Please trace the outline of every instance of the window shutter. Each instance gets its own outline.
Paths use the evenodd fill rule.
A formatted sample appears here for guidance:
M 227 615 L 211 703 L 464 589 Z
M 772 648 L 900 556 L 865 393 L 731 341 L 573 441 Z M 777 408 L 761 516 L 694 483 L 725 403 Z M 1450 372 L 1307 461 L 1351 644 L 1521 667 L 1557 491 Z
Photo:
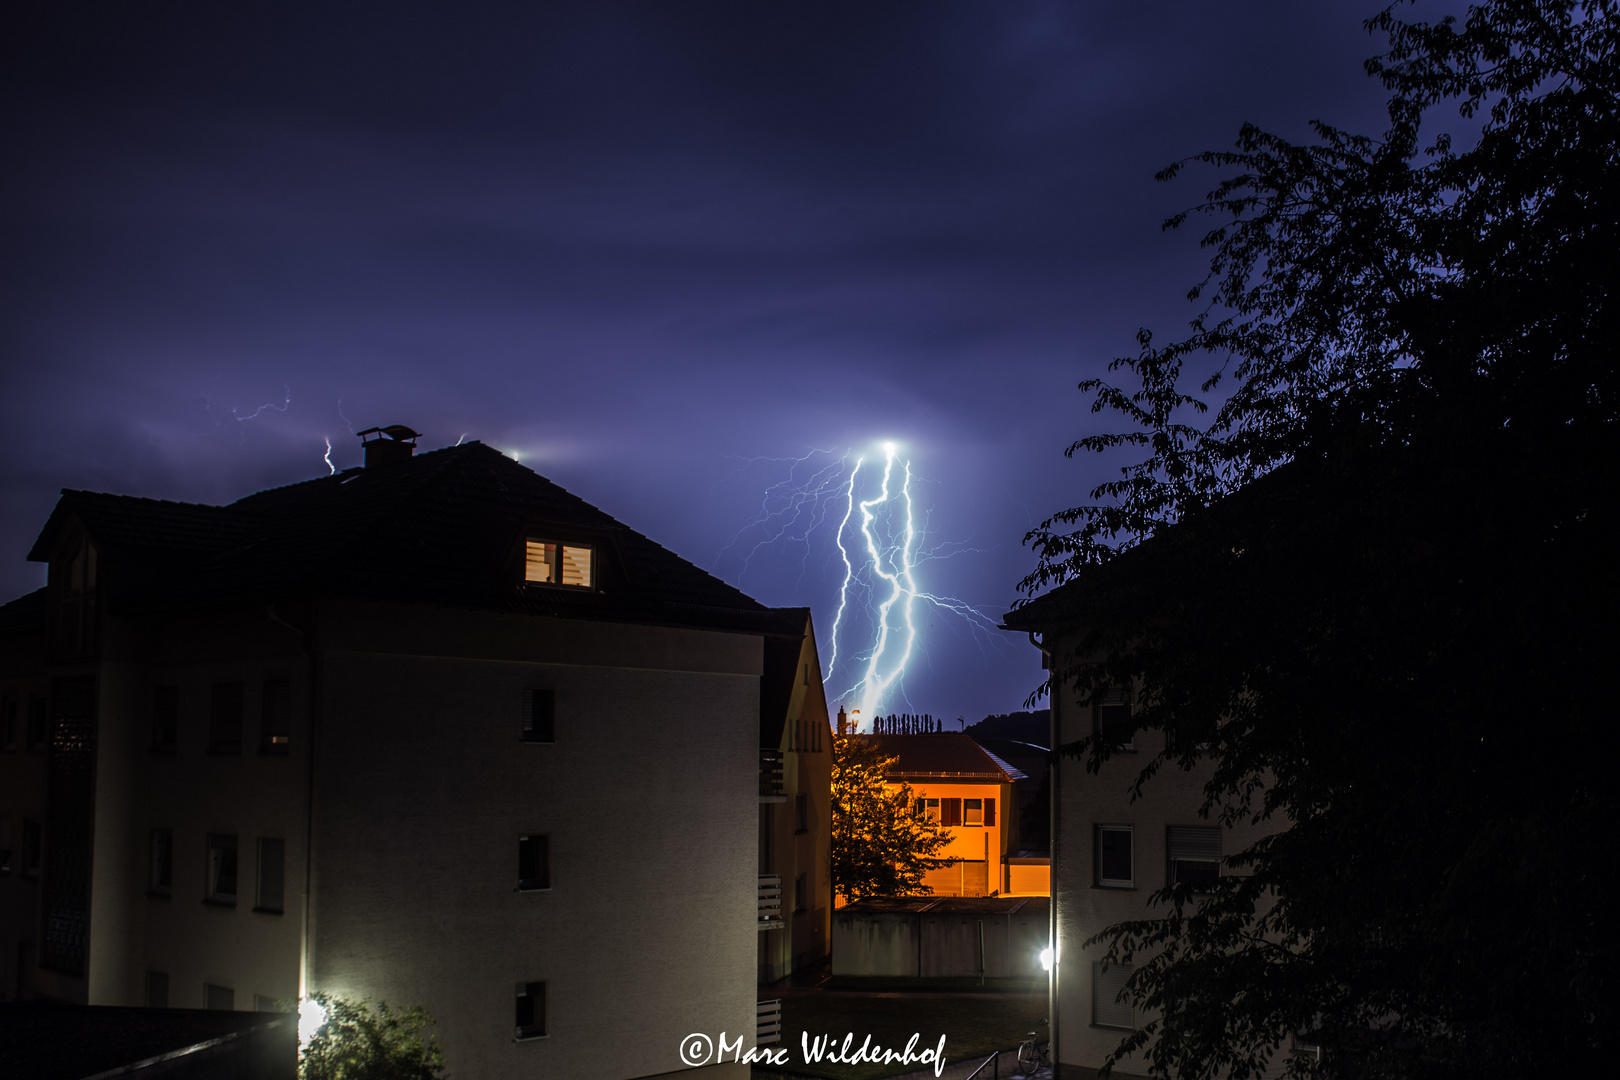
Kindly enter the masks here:
M 1221 858 L 1221 840 L 1219 827 L 1207 827 L 1169 826 L 1168 831 L 1168 852 L 1171 861 L 1186 860 L 1219 862 Z
M 940 800 L 942 815 L 941 824 L 945 826 L 962 826 L 962 800 L 958 798 L 945 798 Z
M 1122 992 L 1133 968 L 1127 966 L 1111 965 L 1105 970 L 1102 962 L 1093 962 L 1094 1004 L 1094 1023 L 1099 1026 L 1134 1029 L 1134 1017 L 1132 1005 Z
M 987 797 L 984 801 L 984 825 L 993 827 L 996 823 L 996 799 Z

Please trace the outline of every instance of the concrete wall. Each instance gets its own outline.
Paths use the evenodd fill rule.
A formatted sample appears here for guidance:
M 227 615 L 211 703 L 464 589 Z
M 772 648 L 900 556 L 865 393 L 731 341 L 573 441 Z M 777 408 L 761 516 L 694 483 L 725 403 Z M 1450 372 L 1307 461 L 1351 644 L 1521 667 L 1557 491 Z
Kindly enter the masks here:
M 147 972 L 167 975 L 169 1008 L 204 1008 L 206 983 L 233 990 L 237 1009 L 253 1009 L 257 1001 L 297 998 L 302 935 L 309 670 L 298 636 L 257 607 L 182 619 L 108 623 L 98 675 L 98 745 L 88 1002 L 100 1005 L 145 1005 Z M 213 685 L 224 682 L 243 683 L 244 712 L 240 752 L 222 755 L 209 747 Z M 260 753 L 263 687 L 270 678 L 291 680 L 291 739 L 287 754 Z M 238 899 L 232 907 L 207 901 L 206 855 L 210 833 L 237 837 Z M 284 842 L 284 907 L 280 914 L 257 910 L 257 842 L 262 837 Z M 177 742 L 172 752 L 154 750 L 152 736 L 153 699 L 157 685 L 178 686 Z M 161 827 L 173 832 L 172 877 L 168 894 L 150 888 L 151 832 Z
M 385 611 L 353 606 L 333 610 L 327 623 L 316 775 L 315 894 L 312 988 L 423 1005 L 436 1015 L 451 1074 L 490 1077 L 576 1071 L 611 1077 L 637 1077 L 672 1071 L 681 1038 L 692 1031 L 753 1033 L 757 937 L 755 904 L 760 640 L 750 636 L 451 612 Z M 514 985 L 543 979 L 549 986 L 549 1035 L 514 1042 Z M 552 888 L 543 892 L 516 892 L 518 837 L 532 833 L 550 834 Z M 519 741 L 523 689 L 549 686 L 556 694 L 556 744 Z
M 1081 943 L 1111 924 L 1163 914 L 1163 907 L 1149 908 L 1148 897 L 1168 883 L 1167 830 L 1170 825 L 1210 826 L 1214 823 L 1197 815 L 1211 767 L 1206 765 L 1186 773 L 1172 766 L 1161 771 L 1133 801 L 1128 790 L 1143 766 L 1164 745 L 1162 732 L 1138 732 L 1134 738 L 1135 751 L 1118 754 L 1096 774 L 1087 773 L 1084 759 L 1061 757 L 1055 771 L 1054 810 L 1057 824 L 1052 853 L 1052 879 L 1058 947 L 1054 1005 L 1058 1059 L 1063 1063 L 1097 1069 L 1128 1031 L 1093 1024 L 1093 963 L 1106 951 L 1102 947 L 1083 948 Z M 1095 828 L 1099 825 L 1131 825 L 1133 840 L 1133 887 L 1100 887 L 1096 873 Z M 1061 687 L 1053 696 L 1059 746 L 1091 735 L 1093 727 L 1090 709 L 1082 708 L 1072 687 Z M 1269 829 L 1249 827 L 1221 831 L 1223 856 L 1242 850 Z M 1122 1061 L 1121 1073 L 1146 1075 L 1147 1063 L 1138 1053 Z M 1057 641 L 1053 651 L 1061 657 L 1074 643 Z M 1138 1011 L 1136 1025 L 1152 1017 Z
M 1036 977 L 1043 973 L 1038 959 L 1048 937 L 1047 914 L 1044 902 L 1007 913 L 950 910 L 950 905 L 938 905 L 945 910 L 895 911 L 865 911 L 858 905 L 840 909 L 834 916 L 834 975 L 862 976 L 960 977 L 980 975 L 980 928 L 982 924 L 984 976 L 993 978 Z

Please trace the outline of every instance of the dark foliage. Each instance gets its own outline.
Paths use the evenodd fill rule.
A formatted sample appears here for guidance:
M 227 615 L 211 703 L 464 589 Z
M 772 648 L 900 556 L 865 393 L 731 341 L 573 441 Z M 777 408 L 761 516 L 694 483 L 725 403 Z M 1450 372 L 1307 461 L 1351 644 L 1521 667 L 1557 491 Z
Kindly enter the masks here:
M 1608 981 L 1615 966 L 1614 875 L 1604 842 L 1617 815 L 1611 762 L 1599 749 L 1615 713 L 1605 677 L 1619 646 L 1620 579 L 1613 554 L 1620 474 L 1615 287 L 1620 268 L 1620 15 L 1614 0 L 1488 0 L 1461 22 L 1405 23 L 1391 8 L 1368 22 L 1390 45 L 1367 69 L 1390 89 L 1390 129 L 1378 140 L 1317 125 L 1317 142 L 1300 146 L 1245 126 L 1235 150 L 1191 159 L 1232 171 L 1197 210 L 1214 216 L 1212 273 L 1192 294 L 1208 303 L 1188 337 L 1115 362 L 1135 386 L 1085 382 L 1094 410 L 1123 414 L 1128 430 L 1082 438 L 1069 452 L 1140 446 L 1144 459 L 1030 536 L 1042 562 L 1025 587 L 1070 583 L 1026 612 L 1085 629 L 1054 675 L 1083 691 L 1135 680 L 1141 724 L 1170 736 L 1139 777 L 1213 761 L 1207 808 L 1223 820 L 1269 819 L 1279 831 L 1240 856 L 1212 894 L 1164 889 L 1157 915 L 1101 934 L 1114 956 L 1136 963 L 1130 988 L 1154 1020 L 1121 1045 L 1145 1049 L 1157 1073 L 1250 1076 L 1294 1032 L 1325 1046 L 1320 1066 L 1295 1058 L 1290 1068 L 1364 1077 L 1487 1077 L 1601 1072 L 1616 1024 Z M 1422 132 L 1453 109 L 1484 124 L 1468 147 Z M 1213 371 L 1195 392 L 1184 388 L 1186 365 L 1207 354 Z M 1096 769 L 1111 748 L 1091 739 L 1073 748 Z
M 1003 714 L 994 714 L 966 727 L 965 732 L 976 739 L 1009 739 L 1044 747 L 1050 738 L 1050 719 L 1047 710 L 1034 711 L 1022 711 Z

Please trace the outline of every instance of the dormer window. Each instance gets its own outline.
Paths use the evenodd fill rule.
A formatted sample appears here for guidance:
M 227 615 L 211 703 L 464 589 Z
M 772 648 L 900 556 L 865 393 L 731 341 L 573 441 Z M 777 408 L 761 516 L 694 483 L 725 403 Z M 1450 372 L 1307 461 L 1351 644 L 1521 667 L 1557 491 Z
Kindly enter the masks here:
M 592 547 L 557 543 L 544 540 L 530 539 L 526 541 L 525 581 L 534 584 L 562 585 L 589 589 L 594 586 L 594 553 Z

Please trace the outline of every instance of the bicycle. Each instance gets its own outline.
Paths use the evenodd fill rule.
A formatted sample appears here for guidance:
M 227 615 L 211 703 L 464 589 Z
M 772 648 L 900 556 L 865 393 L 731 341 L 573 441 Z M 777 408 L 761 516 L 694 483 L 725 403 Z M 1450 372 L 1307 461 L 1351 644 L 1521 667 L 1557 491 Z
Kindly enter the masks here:
M 1016 1064 L 1019 1073 L 1024 1076 L 1032 1076 L 1042 1067 L 1051 1068 L 1052 1063 L 1049 1054 L 1050 1039 L 1044 1042 L 1039 1041 L 1037 1032 L 1032 1031 L 1027 1033 L 1028 1037 L 1018 1048 L 1016 1056 Z M 1049 1023 L 1044 1017 L 1041 1023 Z

